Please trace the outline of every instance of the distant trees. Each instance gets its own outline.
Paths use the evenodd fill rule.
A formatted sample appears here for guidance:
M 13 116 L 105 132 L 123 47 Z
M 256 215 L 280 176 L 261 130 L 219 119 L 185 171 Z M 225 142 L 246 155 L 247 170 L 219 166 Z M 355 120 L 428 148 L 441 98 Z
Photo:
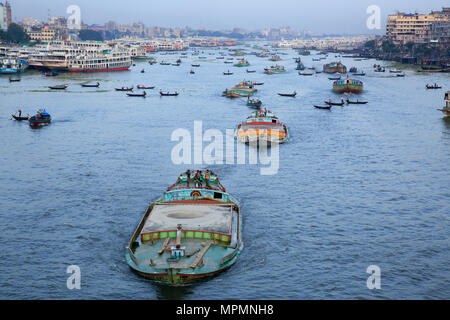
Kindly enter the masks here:
M 23 29 L 21 26 L 15 23 L 11 23 L 9 26 L 7 31 L 0 30 L 0 40 L 4 41 L 5 42 L 21 44 L 30 42 L 30 38 L 28 35 Z
M 102 35 L 100 32 L 93 30 L 82 30 L 79 32 L 79 36 L 81 40 L 85 41 L 89 40 L 94 41 L 102 41 L 104 40 Z
M 373 50 L 375 49 L 377 44 L 376 40 L 371 40 L 367 41 L 364 45 L 364 47 L 369 49 Z

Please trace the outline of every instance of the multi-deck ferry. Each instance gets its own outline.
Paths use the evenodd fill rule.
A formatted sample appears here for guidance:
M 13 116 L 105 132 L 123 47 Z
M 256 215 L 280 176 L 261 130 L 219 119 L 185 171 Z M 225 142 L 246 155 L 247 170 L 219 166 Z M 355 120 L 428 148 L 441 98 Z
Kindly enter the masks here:
M 279 121 L 279 119 L 269 110 L 264 109 L 264 110 L 261 109 L 255 112 L 254 112 L 242 123 L 238 126 L 235 132 L 235 137 L 245 144 L 254 143 L 258 143 L 262 141 L 266 142 L 268 145 L 273 144 L 281 144 L 287 142 L 289 138 L 289 134 L 286 125 Z
M 68 71 L 73 72 L 94 72 L 117 71 L 123 71 L 127 70 L 131 67 L 132 63 L 131 57 L 129 53 L 115 52 L 111 52 L 96 56 L 89 56 L 85 55 L 81 56 L 71 57 L 68 60 Z
M 241 218 L 239 206 L 236 202 L 221 184 L 216 174 L 211 171 L 188 171 L 179 176 L 175 184 L 168 188 L 163 197 L 150 205 L 130 240 L 126 253 L 126 260 L 131 269 L 141 276 L 154 280 L 170 284 L 179 284 L 206 277 L 215 275 L 233 266 L 243 248 L 241 233 Z

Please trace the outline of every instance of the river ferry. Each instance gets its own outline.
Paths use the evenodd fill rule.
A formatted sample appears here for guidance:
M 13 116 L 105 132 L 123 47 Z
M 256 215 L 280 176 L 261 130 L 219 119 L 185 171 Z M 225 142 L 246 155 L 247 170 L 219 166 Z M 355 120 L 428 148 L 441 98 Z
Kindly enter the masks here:
M 74 57 L 70 57 L 68 60 L 68 71 L 73 72 L 95 72 L 118 71 L 122 71 L 129 70 L 132 64 L 132 60 L 130 54 L 126 53 L 118 52 L 110 52 L 102 55 L 94 56 L 85 55 Z
M 242 222 L 239 205 L 221 184 L 217 175 L 211 171 L 188 171 L 180 175 L 175 183 L 164 192 L 162 198 L 150 204 L 133 235 L 126 249 L 125 258 L 130 268 L 141 276 L 160 282 L 168 284 L 180 284 L 215 275 L 228 269 L 235 264 L 243 248 L 241 229 Z
M 289 134 L 286 125 L 279 121 L 279 119 L 269 110 L 263 109 L 265 110 L 260 109 L 252 113 L 245 121 L 240 124 L 235 131 L 235 137 L 240 141 L 247 144 L 252 143 L 258 143 L 262 141 L 266 142 L 268 145 L 275 144 L 281 144 L 287 142 L 289 138 Z
M 359 80 L 351 79 L 347 76 L 347 79 L 340 80 L 334 81 L 333 86 L 333 91 L 340 94 L 343 93 L 354 93 L 358 94 L 362 92 L 363 90 L 363 82 Z

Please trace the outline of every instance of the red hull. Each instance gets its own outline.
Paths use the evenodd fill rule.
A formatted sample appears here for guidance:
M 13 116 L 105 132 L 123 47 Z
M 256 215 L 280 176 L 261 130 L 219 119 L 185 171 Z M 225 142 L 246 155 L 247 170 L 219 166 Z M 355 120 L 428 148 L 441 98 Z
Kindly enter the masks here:
M 69 69 L 69 72 L 77 72 L 81 73 L 94 72 L 101 72 L 118 71 L 124 71 L 129 70 L 130 67 L 129 66 L 127 67 L 111 68 L 107 69 L 91 69 L 83 70 L 73 69 Z

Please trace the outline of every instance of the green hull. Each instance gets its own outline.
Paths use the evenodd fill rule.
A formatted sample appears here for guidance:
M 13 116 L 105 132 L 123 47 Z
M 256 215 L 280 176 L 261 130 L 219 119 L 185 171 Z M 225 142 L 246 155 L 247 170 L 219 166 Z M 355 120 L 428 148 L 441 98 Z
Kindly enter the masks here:
M 333 87 L 333 91 L 337 93 L 354 93 L 358 94 L 362 92 L 363 90 L 363 86 L 353 85 L 334 85 Z
M 125 254 L 126 261 L 131 269 L 140 275 L 150 279 L 172 285 L 180 284 L 215 275 L 228 269 L 235 263 L 243 248 L 241 236 L 242 223 L 239 207 L 221 184 L 215 174 L 202 175 L 201 170 L 199 176 L 187 172 L 179 176 L 176 183 L 167 189 L 162 198 L 149 206 L 134 233 L 130 241 Z

